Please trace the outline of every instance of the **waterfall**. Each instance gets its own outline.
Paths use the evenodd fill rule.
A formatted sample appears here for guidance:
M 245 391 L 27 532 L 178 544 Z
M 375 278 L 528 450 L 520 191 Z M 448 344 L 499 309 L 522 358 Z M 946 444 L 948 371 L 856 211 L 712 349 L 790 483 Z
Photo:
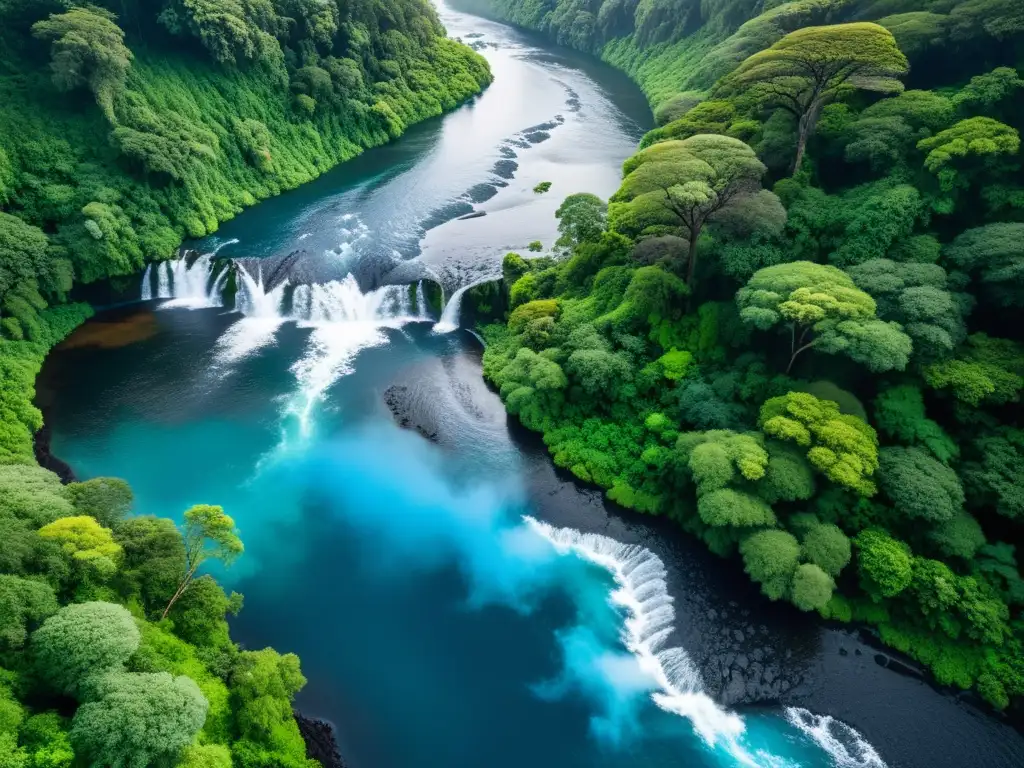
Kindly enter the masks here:
M 238 290 L 236 296 L 236 309 L 247 317 L 252 318 L 272 319 L 283 320 L 282 313 L 282 305 L 283 297 L 288 281 L 284 281 L 274 289 L 268 292 L 265 287 L 262 272 L 262 265 L 257 266 L 257 276 L 255 280 L 244 267 L 238 266 L 236 270 L 236 279 L 238 283 Z
M 479 283 L 474 283 L 462 287 L 455 291 L 445 305 L 440 319 L 433 327 L 433 332 L 442 334 L 451 332 L 457 329 L 461 314 L 461 304 L 462 298 L 466 291 L 473 287 Z
M 148 301 L 152 299 L 152 286 L 151 282 L 152 264 L 148 264 L 143 274 L 141 286 L 141 293 L 140 297 L 141 301 Z
M 163 299 L 166 298 L 171 298 L 171 265 L 169 261 L 163 261 L 158 268 L 158 287 L 157 298 Z
M 293 293 L 291 318 L 298 321 L 313 324 L 356 322 L 381 323 L 411 319 L 408 285 L 385 286 L 365 294 L 361 291 L 355 278 L 350 274 L 343 279 L 322 284 L 299 285 Z
M 685 718 L 710 748 L 721 747 L 737 764 L 751 768 L 793 764 L 785 758 L 771 754 L 744 739 L 746 727 L 743 718 L 722 708 L 705 692 L 699 671 L 683 647 L 665 647 L 674 630 L 675 610 L 666 583 L 667 572 L 661 559 L 649 550 L 639 545 L 621 543 L 609 537 L 567 528 L 558 528 L 524 515 L 524 522 L 562 554 L 573 554 L 602 568 L 612 575 L 617 588 L 611 593 L 611 602 L 625 610 L 626 615 L 621 636 L 622 642 L 658 687 L 651 695 L 652 702 L 665 711 Z M 799 708 L 791 707 L 786 710 L 787 720 L 830 754 L 836 766 L 847 768 L 888 768 L 873 748 L 855 729 L 828 716 L 819 716 Z
M 162 304 L 162 308 L 183 307 L 195 309 L 222 306 L 222 297 L 221 292 L 226 281 L 226 271 L 211 286 L 211 274 L 213 262 L 213 253 L 198 257 L 190 266 L 185 258 L 164 262 L 158 266 L 158 283 L 157 298 L 172 300 Z M 145 296 L 146 279 L 145 276 L 143 292 Z
M 426 299 L 424 287 L 422 279 L 417 284 L 415 292 L 415 299 L 417 314 L 417 318 L 422 319 L 428 319 Z
M 411 320 L 408 285 L 386 286 L 364 294 L 353 276 L 349 274 L 344 279 L 323 284 L 299 285 L 293 293 L 290 317 L 301 325 L 313 328 L 306 350 L 291 369 L 297 380 L 298 390 L 285 404 L 285 413 L 297 422 L 299 438 L 304 440 L 312 433 L 315 408 L 324 398 L 328 389 L 339 378 L 352 372 L 352 361 L 361 350 L 387 343 L 383 328 L 397 327 Z M 281 447 L 287 447 L 287 435 Z
M 618 587 L 612 594 L 612 601 L 627 611 L 622 640 L 626 647 L 638 660 L 642 669 L 656 681 L 660 690 L 652 694 L 652 699 L 660 708 L 687 718 L 706 743 L 713 747 L 717 742 L 735 743 L 745 728 L 741 717 L 722 709 L 704 692 L 699 672 L 683 648 L 665 646 L 674 629 L 675 611 L 665 580 L 667 574 L 661 559 L 642 546 L 623 544 L 607 537 L 566 528 L 558 529 L 527 516 L 525 522 L 562 553 L 573 553 L 603 568 L 612 574 Z

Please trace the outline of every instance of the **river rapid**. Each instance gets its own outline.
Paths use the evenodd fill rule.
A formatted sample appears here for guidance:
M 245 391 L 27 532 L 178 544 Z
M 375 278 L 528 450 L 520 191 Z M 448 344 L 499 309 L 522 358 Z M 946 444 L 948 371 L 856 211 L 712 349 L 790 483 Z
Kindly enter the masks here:
M 515 426 L 481 378 L 479 342 L 459 326 L 460 289 L 499 274 L 503 253 L 556 238 L 554 211 L 565 195 L 586 190 L 607 197 L 618 187 L 621 166 L 651 122 L 641 93 L 618 72 L 494 22 L 438 6 L 450 34 L 476 46 L 490 61 L 496 82 L 474 101 L 237 218 L 197 248 L 204 257 L 147 270 L 136 303 L 101 313 L 49 357 L 38 387 L 52 432 L 52 450 L 83 478 L 114 474 L 132 482 L 140 512 L 177 518 L 192 503 L 219 503 L 235 518 L 247 548 L 244 558 L 217 577 L 247 600 L 231 631 L 240 644 L 299 653 L 309 683 L 297 699 L 299 710 L 335 723 L 342 754 L 352 768 L 450 768 L 731 766 L 874 768 L 1006 767 L 1024 765 L 1024 742 L 1017 732 L 952 695 L 934 689 L 902 663 L 855 636 L 763 599 L 733 563 L 720 561 L 667 524 L 614 509 L 556 472 L 538 439 Z M 237 260 L 240 287 L 234 309 L 224 308 L 213 255 Z M 427 305 L 423 280 L 440 282 L 449 298 L 442 317 Z M 542 181 L 553 182 L 547 195 L 532 191 Z

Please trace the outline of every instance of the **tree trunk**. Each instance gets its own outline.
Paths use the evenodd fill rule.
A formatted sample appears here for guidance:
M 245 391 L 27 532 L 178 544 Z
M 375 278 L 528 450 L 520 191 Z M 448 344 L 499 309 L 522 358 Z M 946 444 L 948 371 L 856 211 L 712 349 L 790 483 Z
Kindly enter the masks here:
M 161 620 L 166 619 L 175 602 L 183 595 L 190 583 L 198 566 L 196 566 L 187 571 L 174 594 L 171 598 L 164 610 L 161 616 Z
M 792 172 L 794 176 L 799 172 L 804 158 L 807 143 L 815 128 L 822 104 L 816 101 L 810 104 L 807 111 L 801 116 L 798 122 L 798 138 L 797 149 Z
M 787 367 L 786 372 L 787 376 L 790 372 L 798 355 L 804 351 L 814 346 L 815 342 L 813 341 L 809 343 L 802 346 L 794 351 L 791 356 L 791 359 Z
M 798 135 L 798 140 L 796 154 L 792 171 L 792 175 L 796 175 L 799 172 L 804 156 L 809 133 L 807 122 L 807 114 L 799 120 Z
M 690 231 L 686 283 L 691 289 L 692 294 L 693 281 L 697 249 L 697 243 L 700 231 L 700 227 L 692 227 Z

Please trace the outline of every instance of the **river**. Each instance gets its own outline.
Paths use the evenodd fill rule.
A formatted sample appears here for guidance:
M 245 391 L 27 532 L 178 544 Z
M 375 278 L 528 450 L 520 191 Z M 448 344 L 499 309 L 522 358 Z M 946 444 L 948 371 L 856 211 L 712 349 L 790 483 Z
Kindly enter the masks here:
M 239 264 L 238 312 L 224 309 L 211 256 L 147 271 L 136 304 L 103 312 L 49 357 L 38 387 L 53 434 L 52 449 L 82 477 L 117 475 L 132 482 L 139 512 L 178 518 L 191 503 L 217 503 L 235 517 L 246 545 L 245 557 L 217 577 L 247 598 L 231 629 L 239 643 L 299 653 L 309 682 L 296 703 L 303 712 L 335 723 L 342 753 L 353 768 L 757 766 L 933 768 L 1024 765 L 1024 741 L 1010 728 L 928 683 L 852 633 L 829 628 L 791 608 L 767 603 L 733 563 L 722 562 L 666 524 L 619 511 L 556 473 L 538 440 L 515 426 L 481 379 L 479 342 L 458 326 L 458 289 L 499 274 L 502 254 L 556 238 L 554 212 L 565 195 L 586 190 L 606 197 L 618 187 L 621 165 L 651 122 L 642 94 L 619 73 L 517 31 L 439 6 L 445 25 L 489 58 L 496 82 L 478 99 L 233 220 L 197 249 Z M 437 280 L 450 298 L 443 322 L 424 302 L 423 279 Z M 395 414 L 431 438 L 397 426 Z M 547 195 L 532 191 L 542 181 L 553 182 Z

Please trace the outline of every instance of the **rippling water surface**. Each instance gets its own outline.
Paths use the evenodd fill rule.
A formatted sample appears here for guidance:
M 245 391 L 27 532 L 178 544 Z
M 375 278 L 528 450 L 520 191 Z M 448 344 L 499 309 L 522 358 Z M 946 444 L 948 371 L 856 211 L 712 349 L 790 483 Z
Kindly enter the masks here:
M 147 271 L 137 306 L 102 315 L 49 360 L 40 387 L 54 431 L 53 449 L 84 477 L 113 473 L 131 481 L 143 511 L 177 518 L 191 503 L 219 503 L 235 517 L 246 543 L 246 556 L 220 578 L 247 596 L 233 633 L 242 643 L 300 653 L 309 682 L 298 703 L 306 713 L 336 722 L 343 754 L 355 768 L 686 766 L 864 766 L 1021 765 L 1017 734 L 920 682 L 881 668 L 857 638 L 821 628 L 787 608 L 766 605 L 732 569 L 664 527 L 607 510 L 596 495 L 557 477 L 534 439 L 519 434 L 480 377 L 478 343 L 459 326 L 453 302 L 443 318 L 427 310 L 420 280 L 437 279 L 448 294 L 499 272 L 501 255 L 535 240 L 553 242 L 557 202 L 577 190 L 609 195 L 649 118 L 642 96 L 618 74 L 570 54 L 546 49 L 518 32 L 441 7 L 449 32 L 477 46 L 491 62 L 497 81 L 476 101 L 238 218 L 198 249 L 211 256 Z M 726 709 L 714 702 L 709 670 L 746 653 L 751 640 L 795 681 L 786 705 Z M 241 288 L 236 310 L 222 308 L 215 254 L 235 259 Z M 398 427 L 385 401 L 432 439 Z M 540 180 L 554 182 L 547 196 L 531 191 Z

